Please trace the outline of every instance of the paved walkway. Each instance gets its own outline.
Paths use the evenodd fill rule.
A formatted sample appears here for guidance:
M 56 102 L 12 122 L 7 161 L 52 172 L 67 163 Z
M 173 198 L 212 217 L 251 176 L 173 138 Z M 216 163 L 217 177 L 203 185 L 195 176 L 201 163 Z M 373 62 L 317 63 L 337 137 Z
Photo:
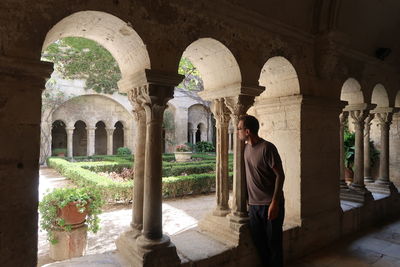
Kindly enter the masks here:
M 310 255 L 297 261 L 292 263 L 289 267 L 400 267 L 400 220 L 397 220 L 382 226 L 373 228 L 353 236 L 349 237 L 326 248 Z

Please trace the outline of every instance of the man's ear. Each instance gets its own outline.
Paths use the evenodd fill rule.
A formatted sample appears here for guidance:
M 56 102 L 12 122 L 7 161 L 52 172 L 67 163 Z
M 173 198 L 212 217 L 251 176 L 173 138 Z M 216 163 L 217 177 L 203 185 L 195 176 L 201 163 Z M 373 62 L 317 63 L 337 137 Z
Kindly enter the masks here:
M 249 129 L 245 129 L 245 131 L 246 135 L 250 135 L 250 130 Z

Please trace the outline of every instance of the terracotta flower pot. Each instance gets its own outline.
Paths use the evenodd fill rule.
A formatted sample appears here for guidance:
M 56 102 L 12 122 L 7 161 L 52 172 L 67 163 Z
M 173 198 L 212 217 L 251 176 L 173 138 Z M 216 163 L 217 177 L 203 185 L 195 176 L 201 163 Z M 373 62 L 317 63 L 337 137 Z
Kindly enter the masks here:
M 79 225 L 85 222 L 86 217 L 88 213 L 88 204 L 87 204 L 83 213 L 79 212 L 77 205 L 76 207 L 77 202 L 72 202 L 70 203 L 64 207 L 58 210 L 58 216 L 63 219 L 64 219 L 66 225 Z
M 344 170 L 345 181 L 347 182 L 351 182 L 353 181 L 354 173 L 352 170 L 352 169 L 346 167 Z

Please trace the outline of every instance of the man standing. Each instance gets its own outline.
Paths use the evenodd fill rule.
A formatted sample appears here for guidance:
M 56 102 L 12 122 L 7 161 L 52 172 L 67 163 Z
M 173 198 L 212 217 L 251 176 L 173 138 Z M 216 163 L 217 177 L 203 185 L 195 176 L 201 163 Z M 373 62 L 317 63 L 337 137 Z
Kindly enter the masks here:
M 263 266 L 279 267 L 283 266 L 282 228 L 284 217 L 284 198 L 282 190 L 285 176 L 283 171 L 281 159 L 275 146 L 271 143 L 258 136 L 259 124 L 258 120 L 252 116 L 247 115 L 240 118 L 237 128 L 240 140 L 246 141 L 244 155 L 248 196 L 250 223 L 250 229 L 254 243 L 260 256 Z

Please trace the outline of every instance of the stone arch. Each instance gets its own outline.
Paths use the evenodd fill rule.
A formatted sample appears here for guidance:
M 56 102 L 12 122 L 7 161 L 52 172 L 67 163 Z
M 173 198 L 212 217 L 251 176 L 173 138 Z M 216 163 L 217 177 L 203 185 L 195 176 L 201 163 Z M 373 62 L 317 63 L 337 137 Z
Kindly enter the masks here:
M 118 63 L 123 78 L 127 76 L 146 69 L 150 69 L 150 59 L 145 45 L 141 38 L 131 26 L 117 17 L 107 13 L 98 11 L 80 11 L 66 17 L 53 26 L 51 30 L 47 33 L 45 40 L 42 47 L 42 52 L 52 43 L 64 37 L 80 37 L 89 39 L 97 42 L 110 52 Z
M 95 125 L 96 129 L 95 130 L 95 154 L 98 155 L 106 155 L 107 153 L 107 137 L 106 126 L 105 122 L 101 120 L 102 121 L 98 121 Z
M 116 154 L 119 147 L 124 147 L 124 141 L 125 143 L 124 136 L 124 130 L 125 132 L 124 123 L 123 125 L 122 121 L 117 121 L 114 125 L 115 128 L 113 134 L 113 154 Z
M 371 100 L 372 104 L 376 104 L 379 107 L 389 107 L 389 100 L 387 92 L 385 88 L 382 84 L 376 84 L 373 89 L 372 94 Z
M 355 79 L 353 78 L 348 78 L 344 83 L 342 87 L 340 96 L 340 100 L 349 102 L 347 103 L 350 104 L 360 104 L 365 102 L 364 97 L 363 92 L 362 92 L 360 83 Z
M 262 98 L 267 98 L 287 96 L 295 95 L 300 94 L 300 86 L 298 76 L 296 71 L 292 64 L 285 58 L 280 56 L 276 56 L 267 60 L 262 69 L 259 80 L 259 84 L 267 89 L 259 96 Z
M 56 120 L 52 122 L 51 137 L 51 147 L 52 155 L 54 155 L 53 151 L 55 150 L 53 149 L 67 149 L 67 135 L 66 130 L 67 124 L 62 120 Z
M 196 67 L 199 71 L 204 84 L 204 90 L 210 90 L 228 88 L 235 88 L 240 87 L 242 79 L 239 66 L 235 58 L 229 49 L 219 41 L 211 38 L 200 38 L 189 45 L 182 54 L 182 57 L 188 58 Z
M 86 156 L 87 154 L 87 132 L 86 128 L 88 124 L 86 123 L 82 120 L 77 120 L 74 125 L 73 138 L 73 156 Z

